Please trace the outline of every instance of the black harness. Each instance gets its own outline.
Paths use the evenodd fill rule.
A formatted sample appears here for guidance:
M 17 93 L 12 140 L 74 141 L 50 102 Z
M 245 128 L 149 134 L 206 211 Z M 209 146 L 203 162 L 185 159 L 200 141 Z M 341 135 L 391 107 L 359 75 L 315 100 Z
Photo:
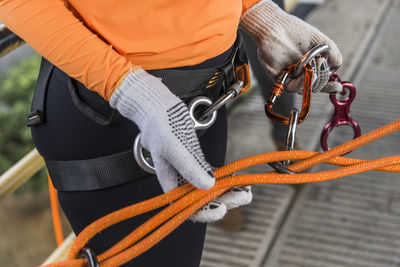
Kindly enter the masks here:
M 83 160 L 69 160 L 65 161 L 45 160 L 46 165 L 50 176 L 56 189 L 63 191 L 79 191 L 96 190 L 114 186 L 132 181 L 150 175 L 138 166 L 134 158 L 132 150 L 127 151 L 102 157 Z M 236 69 L 248 64 L 247 56 L 245 52 L 243 41 L 239 33 L 237 39 L 232 49 L 232 53 L 227 63 L 217 67 L 201 69 L 167 69 L 153 70 L 147 71 L 151 74 L 162 79 L 162 81 L 172 92 L 180 97 L 186 103 L 196 96 L 206 96 L 213 100 L 219 97 L 232 83 L 236 82 Z M 27 126 L 32 127 L 45 123 L 46 119 L 45 105 L 48 82 L 51 76 L 55 66 L 43 58 L 41 64 L 37 83 L 32 102 L 31 111 L 28 115 Z M 68 85 L 69 92 L 72 99 L 77 108 L 86 116 L 100 125 L 107 126 L 111 124 L 116 116 L 120 116 L 118 112 L 114 110 L 111 115 L 107 117 L 97 112 L 83 101 L 78 93 L 75 79 L 69 78 Z M 222 82 L 222 90 L 213 90 L 216 84 L 221 85 Z

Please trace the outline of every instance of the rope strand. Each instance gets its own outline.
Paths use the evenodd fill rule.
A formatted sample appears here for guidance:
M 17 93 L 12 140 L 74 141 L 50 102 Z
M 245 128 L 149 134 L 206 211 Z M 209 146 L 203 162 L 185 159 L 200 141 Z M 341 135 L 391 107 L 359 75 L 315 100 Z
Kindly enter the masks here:
M 305 151 L 286 151 L 261 154 L 239 160 L 215 170 L 216 185 L 208 191 L 196 189 L 191 184 L 186 184 L 167 193 L 116 211 L 94 222 L 83 230 L 76 238 L 71 248 L 67 261 L 46 265 L 46 267 L 62 267 L 67 266 L 74 267 L 87 266 L 87 261 L 82 259 L 76 259 L 80 251 L 96 234 L 110 226 L 122 221 L 155 209 L 167 205 L 169 205 L 97 258 L 101 267 L 112 267 L 121 265 L 133 259 L 152 247 L 164 238 L 205 204 L 223 193 L 231 187 L 254 184 L 292 184 L 318 182 L 325 181 L 372 170 L 390 172 L 400 172 L 400 156 L 394 156 L 370 161 L 340 157 L 339 156 L 396 131 L 400 129 L 400 119 L 324 153 Z M 345 166 L 337 169 L 312 173 L 280 174 L 273 172 L 229 176 L 234 173 L 256 165 L 283 160 L 300 160 L 288 167 L 291 171 L 298 172 L 303 171 L 319 164 L 324 163 Z

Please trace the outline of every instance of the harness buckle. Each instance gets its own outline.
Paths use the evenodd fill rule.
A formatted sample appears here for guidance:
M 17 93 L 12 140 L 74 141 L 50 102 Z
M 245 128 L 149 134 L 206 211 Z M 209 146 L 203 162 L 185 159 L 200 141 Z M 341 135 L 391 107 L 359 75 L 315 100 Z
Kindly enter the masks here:
M 44 114 L 42 110 L 36 109 L 28 114 L 27 119 L 26 125 L 29 127 L 37 126 L 38 125 L 44 122 Z
M 222 68 L 222 72 L 224 73 L 225 79 L 225 85 L 230 88 L 234 83 L 242 82 L 240 90 L 239 95 L 249 90 L 251 85 L 250 72 L 247 55 L 245 51 L 243 40 L 240 34 L 239 34 L 232 54 L 231 59 L 229 64 Z

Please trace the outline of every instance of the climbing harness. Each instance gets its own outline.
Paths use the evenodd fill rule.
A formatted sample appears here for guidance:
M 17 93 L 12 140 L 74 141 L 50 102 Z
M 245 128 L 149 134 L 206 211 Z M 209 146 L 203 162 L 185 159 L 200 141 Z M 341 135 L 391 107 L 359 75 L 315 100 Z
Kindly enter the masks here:
M 226 69 L 224 72 L 226 77 L 232 78 L 224 84 L 229 86 L 225 93 L 213 102 L 208 96 L 200 96 L 196 97 L 189 102 L 188 107 L 190 116 L 194 124 L 194 128 L 196 131 L 205 130 L 212 126 L 217 117 L 217 111 L 229 101 L 246 91 L 250 88 L 250 73 L 247 61 L 247 57 L 243 51 L 243 47 L 240 35 L 238 33 L 239 44 L 235 46 L 232 58 L 226 68 L 232 73 L 228 75 Z M 155 169 L 153 165 L 150 153 L 144 150 L 141 144 L 141 133 L 139 132 L 134 141 L 133 150 L 134 158 L 139 166 L 148 173 L 155 174 Z
M 321 134 L 320 140 L 321 146 L 324 151 L 330 150 L 328 143 L 328 137 L 331 132 L 337 127 L 346 125 L 351 126 L 354 132 L 353 139 L 361 136 L 361 130 L 359 124 L 352 117 L 350 113 L 350 106 L 355 98 L 356 94 L 356 89 L 354 85 L 349 82 L 345 82 L 341 81 L 341 80 L 335 71 L 330 77 L 330 81 L 337 81 L 341 83 L 343 87 L 343 90 L 340 94 L 344 97 L 348 92 L 348 96 L 341 100 L 338 99 L 336 94 L 332 94 L 329 96 L 331 101 L 334 106 L 335 110 L 333 115 L 331 119 L 325 126 Z
M 363 160 L 341 157 L 342 155 L 394 132 L 400 130 L 400 119 L 382 127 L 322 153 L 307 151 L 293 151 L 297 124 L 300 120 L 298 110 L 292 108 L 290 117 L 283 119 L 275 115 L 271 115 L 288 125 L 288 135 L 285 151 L 273 152 L 256 155 L 233 162 L 214 171 L 216 182 L 215 186 L 209 190 L 202 190 L 194 188 L 189 182 L 169 192 L 113 212 L 99 219 L 88 226 L 77 236 L 72 244 L 67 261 L 46 265 L 46 267 L 79 267 L 83 266 L 98 267 L 96 266 L 107 267 L 119 266 L 137 257 L 158 243 L 204 205 L 235 186 L 242 186 L 254 184 L 296 184 L 326 181 L 371 170 L 400 173 L 400 155 L 373 160 Z M 162 207 L 166 207 L 120 241 L 98 256 L 85 247 L 94 236 L 109 227 L 120 222 Z M 281 172 L 277 171 L 262 173 L 237 175 L 233 173 L 255 166 L 274 162 L 284 162 L 279 164 L 283 168 Z M 343 167 L 334 170 L 322 171 L 314 173 L 301 173 L 322 163 L 335 165 Z M 210 115 L 215 112 L 214 107 L 219 105 L 221 98 L 213 103 L 208 101 Z M 289 74 L 296 69 L 294 64 L 285 72 Z M 274 94 L 270 99 L 279 98 L 278 94 Z M 283 87 L 286 78 L 279 81 Z M 306 64 L 304 68 L 307 76 L 308 67 Z M 297 161 L 288 165 L 288 161 Z M 332 78 L 339 79 L 334 74 Z M 307 80 L 304 85 L 309 85 Z
M 247 57 L 241 35 L 239 33 L 237 39 L 231 49 L 227 51 L 227 61 L 219 66 L 196 69 L 166 69 L 148 70 L 149 73 L 161 79 L 164 84 L 177 96 L 187 103 L 199 97 L 193 105 L 195 108 L 194 113 L 198 112 L 196 106 L 209 106 L 204 102 L 206 97 L 212 101 L 219 99 L 211 109 L 217 109 L 236 93 L 230 92 L 232 84 L 238 80 L 245 81 L 241 89 L 243 93 L 250 88 L 249 69 Z M 81 160 L 53 160 L 45 159 L 46 166 L 51 177 L 55 188 L 62 191 L 86 191 L 102 189 L 126 183 L 150 175 L 136 162 L 134 154 L 130 148 L 129 150 L 100 157 Z M 40 70 L 38 81 L 32 102 L 31 112 L 28 116 L 27 125 L 31 127 L 38 127 L 45 122 L 46 95 L 49 80 L 53 72 L 62 72 L 43 57 Z M 107 126 L 116 121 L 123 119 L 119 113 L 112 110 L 107 116 L 100 113 L 85 100 L 80 90 L 87 90 L 72 78 L 68 78 L 67 88 L 72 101 L 76 108 L 85 116 L 98 125 Z M 210 119 L 203 119 L 199 121 L 199 128 L 208 128 L 203 125 Z M 205 134 L 203 130 L 199 135 Z

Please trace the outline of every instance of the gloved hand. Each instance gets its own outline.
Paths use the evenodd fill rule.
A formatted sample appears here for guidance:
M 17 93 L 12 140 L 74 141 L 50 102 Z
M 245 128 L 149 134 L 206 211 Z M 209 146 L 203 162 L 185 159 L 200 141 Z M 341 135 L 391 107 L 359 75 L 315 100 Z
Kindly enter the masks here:
M 201 189 L 209 189 L 214 185 L 215 181 L 212 168 L 206 160 L 202 152 L 187 106 L 176 96 L 157 78 L 137 66 L 121 79 L 110 99 L 110 105 L 117 110 L 125 117 L 136 123 L 142 134 L 141 145 L 151 153 L 157 177 L 164 192 L 167 192 L 187 182 Z M 208 222 L 220 219 L 225 215 L 227 208 L 225 204 L 216 201 L 208 203 L 192 218 L 197 221 Z
M 317 92 L 321 91 L 330 93 L 343 91 L 342 85 L 338 82 L 328 82 L 330 74 L 341 66 L 342 62 L 342 56 L 337 46 L 331 39 L 309 24 L 296 17 L 286 13 L 270 0 L 262 0 L 247 10 L 241 17 L 240 26 L 258 43 L 258 55 L 260 62 L 264 67 L 271 78 L 276 79 L 284 68 L 299 61 L 306 52 L 313 47 L 320 44 L 327 44 L 331 48 L 327 59 L 321 57 L 316 59 L 313 63 L 313 74 L 312 91 Z M 285 90 L 292 91 L 299 91 L 303 84 L 304 78 L 304 74 L 288 83 Z

